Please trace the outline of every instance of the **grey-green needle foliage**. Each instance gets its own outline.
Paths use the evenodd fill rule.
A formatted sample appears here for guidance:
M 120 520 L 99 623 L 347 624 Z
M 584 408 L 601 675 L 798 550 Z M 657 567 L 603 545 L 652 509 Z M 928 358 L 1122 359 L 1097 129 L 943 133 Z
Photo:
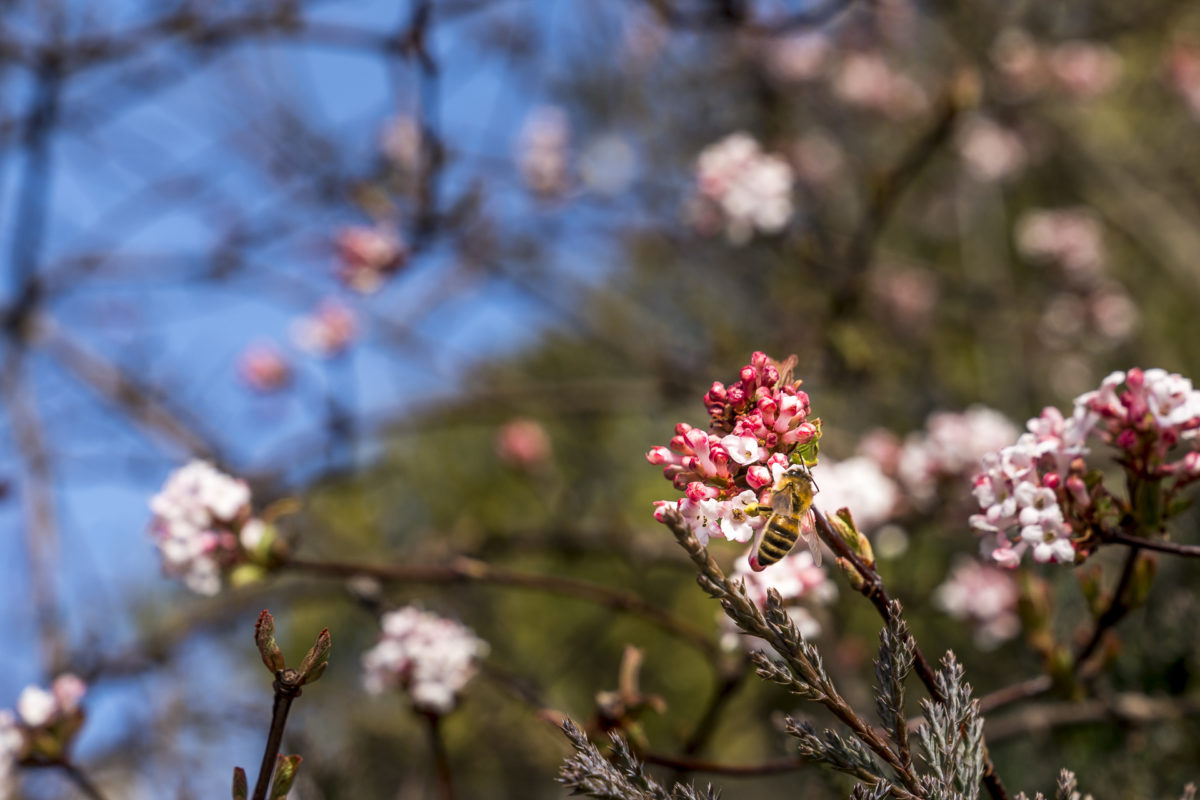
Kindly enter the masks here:
M 624 739 L 618 735 L 612 735 L 612 754 L 611 761 L 605 757 L 580 729 L 568 720 L 563 723 L 563 730 L 577 753 L 566 761 L 560 771 L 558 781 L 572 790 L 572 794 L 581 794 L 604 800 L 718 800 L 719 794 L 710 784 L 702 793 L 690 785 L 677 783 L 669 791 L 648 776 Z

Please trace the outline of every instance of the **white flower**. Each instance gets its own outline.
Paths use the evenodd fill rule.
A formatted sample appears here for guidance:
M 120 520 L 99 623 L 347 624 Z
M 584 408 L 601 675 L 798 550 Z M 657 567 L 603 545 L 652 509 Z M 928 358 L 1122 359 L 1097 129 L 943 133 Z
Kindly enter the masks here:
M 724 532 L 721 527 L 722 510 L 719 502 L 712 499 L 707 499 L 696 501 L 684 497 L 679 504 L 679 511 L 702 546 L 707 544 L 711 536 L 724 537 Z
M 757 531 L 765 522 L 765 517 L 753 517 L 746 513 L 746 508 L 751 505 L 757 505 L 758 501 L 757 495 L 751 490 L 745 490 L 733 499 L 722 505 L 719 525 L 722 533 L 726 539 L 739 542 L 747 542 L 751 540 Z
M 731 458 L 739 464 L 744 465 L 752 464 L 762 459 L 765 453 L 755 437 L 749 436 L 739 436 L 735 434 L 730 434 L 721 439 L 721 444 L 728 452 Z
M 461 624 L 413 607 L 407 607 L 384 615 L 381 624 L 383 631 L 380 643 L 363 655 L 364 683 L 369 692 L 378 693 L 390 688 L 397 688 L 407 691 L 415 707 L 442 715 L 453 709 L 460 691 L 476 672 L 478 660 L 487 653 L 488 646 L 469 629 Z
M 57 701 L 52 693 L 39 687 L 31 685 L 26 687 L 19 696 L 16 705 L 16 710 L 22 722 L 29 727 L 39 727 L 49 722 L 55 714 L 57 709 Z

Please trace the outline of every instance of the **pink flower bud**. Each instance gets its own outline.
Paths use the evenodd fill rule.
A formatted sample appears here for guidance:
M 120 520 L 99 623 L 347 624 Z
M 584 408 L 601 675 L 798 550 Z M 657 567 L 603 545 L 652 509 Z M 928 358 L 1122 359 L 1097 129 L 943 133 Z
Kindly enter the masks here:
M 669 501 L 661 500 L 653 502 L 654 508 L 653 515 L 656 521 L 663 523 L 666 519 L 666 515 L 669 511 L 677 509 L 678 501 Z
M 1086 507 L 1090 506 L 1090 498 L 1087 492 L 1086 485 L 1082 478 L 1077 475 L 1071 475 L 1066 482 L 1066 488 L 1075 503 L 1081 507 Z
M 762 375 L 763 383 L 768 386 L 774 386 L 780 379 L 780 375 L 777 368 L 772 364 L 767 364 L 763 370 Z
M 1119 433 L 1114 444 L 1120 449 L 1127 450 L 1131 450 L 1137 445 L 1137 435 L 1134 430 L 1127 428 Z
M 668 448 L 660 446 L 656 446 L 649 451 L 646 455 L 647 461 L 652 464 L 667 464 L 675 462 L 675 458 Z
M 740 372 L 740 379 L 742 383 L 746 388 L 756 387 L 758 375 L 757 370 L 752 366 L 744 366 Z
M 760 465 L 753 465 L 747 471 L 746 478 L 747 482 L 753 489 L 757 490 L 772 483 L 771 473 L 768 467 Z
M 1048 472 L 1042 476 L 1042 485 L 1051 489 L 1057 489 L 1061 482 L 1061 477 L 1056 473 L 1052 472 Z
M 750 365 L 756 368 L 764 368 L 769 364 L 770 360 L 766 354 L 760 351 L 755 351 L 750 358 Z
M 692 430 L 692 426 L 687 423 L 681 422 L 676 424 L 675 429 L 676 435 L 681 436 L 685 435 L 688 431 Z
M 705 402 L 723 402 L 727 400 L 727 394 L 725 385 L 718 381 L 714 381 L 709 391 L 705 397 Z
M 729 403 L 735 406 L 741 405 L 746 399 L 746 391 L 741 385 L 736 384 L 727 388 L 727 392 Z
M 686 494 L 688 498 L 694 502 L 717 497 L 719 493 L 717 489 L 701 482 L 696 481 L 688 484 L 686 488 Z

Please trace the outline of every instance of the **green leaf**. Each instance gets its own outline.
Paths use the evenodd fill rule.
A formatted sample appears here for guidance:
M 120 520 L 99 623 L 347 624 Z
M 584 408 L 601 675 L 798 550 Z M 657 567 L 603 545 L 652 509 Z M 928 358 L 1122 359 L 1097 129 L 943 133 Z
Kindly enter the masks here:
M 232 795 L 232 800 L 247 800 L 248 794 L 248 785 L 246 775 L 244 769 L 240 767 L 235 767 L 233 772 Z
M 296 776 L 302 757 L 298 755 L 285 756 L 280 754 L 277 759 L 270 796 L 270 800 L 284 800 L 291 788 Z
M 260 614 L 255 627 L 255 641 L 265 666 L 274 674 L 285 668 L 284 658 L 275 640 L 275 625 L 273 617 L 268 610 L 264 609 Z
M 319 634 L 315 643 L 305 656 L 299 668 L 300 677 L 299 686 L 315 682 L 323 673 L 327 665 L 331 648 L 331 637 L 327 627 Z

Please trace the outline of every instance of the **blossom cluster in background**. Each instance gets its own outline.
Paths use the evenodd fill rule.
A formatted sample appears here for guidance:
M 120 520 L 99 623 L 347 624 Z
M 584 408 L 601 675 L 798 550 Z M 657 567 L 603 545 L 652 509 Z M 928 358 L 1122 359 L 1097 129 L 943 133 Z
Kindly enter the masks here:
M 1021 625 L 1017 610 L 1019 594 L 1013 572 L 967 559 L 955 565 L 947 578 L 936 590 L 934 596 L 935 604 L 953 618 L 968 623 L 974 632 L 976 645 L 984 650 L 990 650 L 1020 634 Z
M 1109 374 L 1098 389 L 1076 398 L 1072 417 L 1064 417 L 1056 408 L 1048 408 L 1027 423 L 1027 431 L 1014 443 L 984 457 L 973 491 L 982 512 L 971 517 L 972 528 L 983 537 L 983 553 L 1002 566 L 1015 567 L 1028 550 L 1036 562 L 1071 563 L 1087 555 L 1091 548 L 1098 494 L 1106 493 L 1103 484 L 1089 485 L 1085 480 L 1087 440 L 1096 439 L 1117 448 L 1121 462 L 1135 481 L 1159 481 L 1174 478 L 1163 486 L 1168 495 L 1200 477 L 1200 451 L 1194 449 L 1200 424 L 1200 395 L 1186 378 L 1160 369 L 1134 370 Z
M 812 553 L 806 549 L 801 549 L 786 556 L 768 570 L 754 572 L 746 554 L 735 561 L 732 577 L 743 581 L 749 598 L 761 609 L 765 608 L 768 590 L 773 588 L 779 593 L 790 616 L 804 638 L 809 639 L 820 636 L 821 625 L 811 608 L 827 605 L 837 598 L 837 587 L 822 567 L 815 565 Z M 751 648 L 762 645 L 738 631 L 735 624 L 728 615 L 721 613 L 719 619 L 723 629 L 721 643 L 725 649 L 732 650 L 739 646 Z
M 704 149 L 698 157 L 696 167 L 696 197 L 691 208 L 692 223 L 705 234 L 723 228 L 731 243 L 742 244 L 749 240 L 756 230 L 763 233 L 778 233 L 787 225 L 793 214 L 792 192 L 793 186 L 793 172 L 791 166 L 781 157 L 763 152 L 758 142 L 748 134 L 739 132 L 730 135 Z
M 705 544 L 712 536 L 747 543 L 764 523 L 764 517 L 747 514 L 747 506 L 758 503 L 769 505 L 770 492 L 789 465 L 789 454 L 798 447 L 814 443 L 820 436 L 819 420 L 809 418 L 809 396 L 765 354 L 757 351 L 740 371 L 738 380 L 728 386 L 716 381 L 704 398 L 712 421 L 707 432 L 680 422 L 668 446 L 653 447 L 647 455 L 648 462 L 664 466 L 663 475 L 686 494 L 678 501 L 657 501 L 656 517 L 661 521 L 666 510 L 678 510 L 700 542 Z
M 410 606 L 384 615 L 381 620 L 382 634 L 378 643 L 363 655 L 364 681 L 367 691 L 377 694 L 389 689 L 399 689 L 407 694 L 417 709 L 443 715 L 453 709 L 463 688 L 476 672 L 479 660 L 487 653 L 488 645 L 462 624 Z
M 14 710 L 0 710 L 0 799 L 16 797 L 16 766 L 25 759 L 47 762 L 62 760 L 72 739 L 84 722 L 84 714 L 81 702 L 87 690 L 86 684 L 75 675 L 65 674 L 56 678 L 49 690 L 36 686 L 27 686 L 19 696 Z
M 250 490 L 244 481 L 228 476 L 206 462 L 196 460 L 173 472 L 161 490 L 149 502 L 153 516 L 151 532 L 157 544 L 165 572 L 182 580 L 191 590 L 204 595 L 214 595 L 219 592 L 225 579 L 234 568 L 256 556 L 261 556 L 271 540 L 270 526 L 252 515 Z
M 1005 416 L 996 410 L 981 406 L 974 406 L 961 412 L 940 411 L 929 414 L 923 431 L 908 435 L 891 457 L 895 460 L 892 469 L 901 483 L 911 504 L 920 509 L 926 509 L 937 496 L 940 487 L 952 482 L 957 483 L 963 478 L 974 478 L 978 471 L 980 458 L 1011 443 L 1019 433 L 1017 427 Z

